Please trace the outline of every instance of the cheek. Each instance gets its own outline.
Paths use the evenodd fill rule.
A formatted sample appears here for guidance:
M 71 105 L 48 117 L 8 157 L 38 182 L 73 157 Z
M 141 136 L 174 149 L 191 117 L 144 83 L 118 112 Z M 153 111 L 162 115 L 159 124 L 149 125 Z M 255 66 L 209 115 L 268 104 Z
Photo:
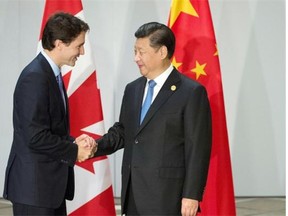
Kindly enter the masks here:
M 157 57 L 153 57 L 151 58 L 150 58 L 148 62 L 149 62 L 149 67 L 151 68 L 152 67 L 153 68 L 159 64 L 156 58 Z
M 74 51 L 73 53 L 72 50 L 69 54 L 69 59 L 74 61 L 74 59 L 79 55 Z
M 155 59 L 151 56 L 147 56 L 143 59 L 143 61 L 147 67 L 149 64 L 150 66 L 154 64 Z
M 79 55 L 80 52 L 79 49 L 73 49 L 73 51 L 71 51 L 71 55 L 75 55 L 73 56 Z

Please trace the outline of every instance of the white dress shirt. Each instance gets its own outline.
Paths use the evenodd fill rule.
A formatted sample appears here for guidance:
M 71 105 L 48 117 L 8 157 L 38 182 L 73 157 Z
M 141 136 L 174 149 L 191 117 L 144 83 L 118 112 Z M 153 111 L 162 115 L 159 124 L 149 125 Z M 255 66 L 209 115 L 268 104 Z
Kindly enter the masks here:
M 154 100 L 158 94 L 160 90 L 170 74 L 172 72 L 173 68 L 172 63 L 164 72 L 154 79 L 155 83 L 156 81 L 156 86 L 154 88 L 153 96 L 151 104 L 152 104 Z M 142 104 L 143 106 L 144 100 L 145 100 L 148 89 L 149 84 L 148 83 L 150 79 L 147 79 L 146 86 L 145 85 L 145 90 L 143 98 Z

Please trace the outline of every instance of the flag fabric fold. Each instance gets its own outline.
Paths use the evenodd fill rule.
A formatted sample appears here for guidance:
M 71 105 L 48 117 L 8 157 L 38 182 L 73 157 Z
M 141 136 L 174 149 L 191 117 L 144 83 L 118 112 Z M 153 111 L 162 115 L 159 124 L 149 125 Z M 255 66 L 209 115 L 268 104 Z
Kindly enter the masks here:
M 84 47 L 86 53 L 79 57 L 74 67 L 64 66 L 61 70 L 69 100 L 70 116 L 70 123 L 71 135 L 76 137 L 84 133 L 89 135 L 95 139 L 100 138 L 104 133 L 104 127 L 100 91 L 98 87 L 95 63 L 94 65 L 93 57 L 88 35 L 86 35 L 86 39 Z M 67 201 L 67 213 L 70 215 L 116 215 L 113 194 L 112 184 L 110 174 L 109 162 L 107 156 L 94 158 L 75 165 L 75 195 L 73 201 Z M 81 0 L 46 0 L 43 16 L 38 47 L 39 52 L 41 49 L 41 41 L 43 29 L 50 15 L 60 11 L 70 13 L 85 21 L 82 4 Z
M 212 115 L 212 149 L 209 169 L 207 182 L 202 202 L 200 203 L 201 211 L 200 215 L 205 215 L 209 216 L 216 215 L 236 215 L 233 183 L 230 154 L 224 103 L 224 99 L 218 52 L 210 10 L 209 4 L 208 0 L 172 0 L 169 17 L 168 25 L 174 33 L 176 38 L 176 46 L 174 55 L 172 59 L 173 65 L 186 76 L 199 82 L 205 86 L 208 93 Z

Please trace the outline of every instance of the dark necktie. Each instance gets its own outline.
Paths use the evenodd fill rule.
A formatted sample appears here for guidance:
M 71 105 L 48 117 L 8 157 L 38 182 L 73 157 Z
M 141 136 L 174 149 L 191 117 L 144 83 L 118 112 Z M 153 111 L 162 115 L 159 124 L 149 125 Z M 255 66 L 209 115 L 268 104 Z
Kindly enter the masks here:
M 147 93 L 146 97 L 142 106 L 141 113 L 140 124 L 141 124 L 145 116 L 148 111 L 152 101 L 154 89 L 155 85 L 156 87 L 156 82 L 153 80 L 151 80 L 147 83 L 149 84 Z
M 56 76 L 56 79 L 60 90 L 64 105 L 64 106 L 66 110 L 66 104 L 64 91 L 63 86 L 63 82 L 62 78 L 61 73 L 60 74 Z

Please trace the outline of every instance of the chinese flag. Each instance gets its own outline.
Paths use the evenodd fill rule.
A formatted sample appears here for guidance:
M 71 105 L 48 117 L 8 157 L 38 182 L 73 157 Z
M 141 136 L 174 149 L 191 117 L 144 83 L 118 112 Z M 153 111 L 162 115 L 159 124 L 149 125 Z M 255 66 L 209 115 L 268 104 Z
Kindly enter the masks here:
M 92 52 L 87 34 L 84 47 L 85 51 L 85 55 L 81 55 L 73 68 L 66 66 L 61 69 L 66 89 L 69 99 L 70 127 L 71 135 L 76 137 L 84 133 L 89 135 L 96 139 L 100 137 L 104 134 L 104 129 L 102 109 L 100 94 L 97 82 L 96 69 L 93 60 Z M 108 158 L 105 155 L 104 157 L 94 158 L 82 163 L 77 163 L 75 167 L 75 195 L 73 201 L 67 201 L 67 214 L 72 215 L 116 215 L 113 194 Z M 85 21 L 81 0 L 46 0 L 39 41 L 38 50 L 41 50 L 41 44 L 42 32 L 46 22 L 50 15 L 58 11 L 68 12 Z
M 234 194 L 232 174 L 229 147 L 222 85 L 218 53 L 209 6 L 208 0 L 172 0 L 170 14 L 168 24 L 176 36 L 176 47 L 172 63 L 177 69 L 190 78 L 196 80 L 205 86 L 208 93 L 212 114 L 212 149 L 207 184 L 204 192 L 203 201 L 200 203 L 201 211 L 200 215 L 212 216 L 217 215 L 225 216 L 232 215 L 236 215 Z

